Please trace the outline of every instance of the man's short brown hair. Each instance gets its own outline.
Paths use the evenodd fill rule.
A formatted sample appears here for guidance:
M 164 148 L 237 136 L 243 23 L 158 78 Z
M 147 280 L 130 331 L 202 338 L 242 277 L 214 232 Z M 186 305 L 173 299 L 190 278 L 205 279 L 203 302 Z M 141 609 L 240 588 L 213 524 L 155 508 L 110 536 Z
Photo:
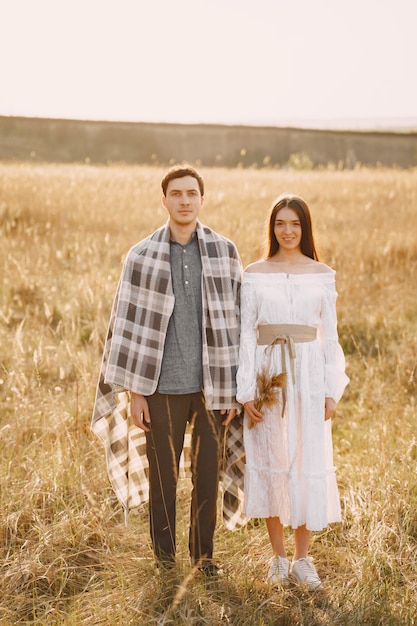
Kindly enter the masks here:
M 201 196 L 204 196 L 204 182 L 200 174 L 191 166 L 187 164 L 177 164 L 170 168 L 162 180 L 161 185 L 164 196 L 166 196 L 167 188 L 170 181 L 176 179 L 185 177 L 190 176 L 196 179 L 198 183 Z

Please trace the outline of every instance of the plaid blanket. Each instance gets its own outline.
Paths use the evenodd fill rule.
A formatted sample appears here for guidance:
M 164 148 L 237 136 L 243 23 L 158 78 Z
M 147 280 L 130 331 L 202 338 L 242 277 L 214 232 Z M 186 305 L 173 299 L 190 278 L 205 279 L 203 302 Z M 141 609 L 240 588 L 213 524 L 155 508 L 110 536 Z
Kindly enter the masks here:
M 130 418 L 130 391 L 147 396 L 155 392 L 159 375 L 167 327 L 174 304 L 170 270 L 170 232 L 168 223 L 128 251 L 112 310 L 103 356 L 91 426 L 92 431 L 100 438 L 105 448 L 108 473 L 112 486 L 127 515 L 130 510 L 144 504 L 148 499 L 146 443 L 144 432 L 133 424 Z M 203 287 L 203 389 L 208 409 L 239 408 L 235 399 L 239 333 L 239 298 L 241 278 L 241 263 L 234 244 L 198 222 L 197 231 L 202 263 Z M 242 512 L 244 459 L 242 425 L 241 418 L 235 418 L 226 431 L 222 472 L 223 498 L 223 521 L 228 528 L 236 528 L 246 523 Z

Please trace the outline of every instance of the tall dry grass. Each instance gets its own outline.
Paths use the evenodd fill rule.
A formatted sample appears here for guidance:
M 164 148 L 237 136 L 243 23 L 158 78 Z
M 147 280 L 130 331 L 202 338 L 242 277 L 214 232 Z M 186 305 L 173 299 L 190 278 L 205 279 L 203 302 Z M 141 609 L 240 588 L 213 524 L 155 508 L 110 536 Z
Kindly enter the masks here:
M 108 482 L 103 451 L 88 429 L 104 334 L 122 259 L 128 248 L 165 221 L 166 215 L 159 203 L 161 168 L 30 165 L 4 163 L 0 165 L 0 256 L 2 279 L 0 289 L 0 436 L 1 440 L 0 575 L 0 624 L 92 624 L 229 624 L 238 625 L 417 624 L 417 501 L 416 358 L 417 177 L 417 170 L 294 171 L 202 169 L 207 189 L 202 220 L 235 241 L 245 264 L 259 257 L 266 216 L 273 198 L 285 190 L 301 194 L 311 205 L 322 259 L 337 269 L 339 328 L 351 382 L 333 420 L 335 457 L 343 509 L 343 522 L 315 535 L 312 551 L 326 590 L 309 596 L 296 587 L 284 592 L 268 588 L 264 579 L 270 551 L 264 522 L 256 521 L 236 533 L 227 532 L 220 524 L 216 536 L 216 556 L 226 569 L 223 578 L 208 583 L 189 568 L 187 553 L 188 482 L 181 483 L 179 522 L 179 564 L 177 573 L 162 578 L 155 575 L 145 515 L 132 515 L 126 529 L 122 513 Z

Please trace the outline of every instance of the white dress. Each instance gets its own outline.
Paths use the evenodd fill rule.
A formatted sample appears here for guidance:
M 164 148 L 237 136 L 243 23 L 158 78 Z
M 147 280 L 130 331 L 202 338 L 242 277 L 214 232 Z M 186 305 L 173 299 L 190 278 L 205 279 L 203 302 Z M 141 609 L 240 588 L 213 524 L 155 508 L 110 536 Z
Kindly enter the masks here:
M 269 361 L 264 345 L 257 346 L 257 326 L 263 324 L 302 324 L 317 328 L 317 339 L 311 342 L 296 343 L 295 381 L 292 380 L 290 361 L 287 346 L 285 352 L 287 376 L 287 404 L 282 418 L 282 392 L 277 402 L 270 410 L 263 408 L 264 421 L 248 429 L 249 417 L 244 418 L 244 440 L 246 457 L 244 510 L 248 517 L 279 517 L 282 523 L 295 528 L 305 524 L 308 530 L 321 530 L 330 523 L 341 520 L 340 504 L 333 459 L 331 420 L 324 421 L 325 396 L 338 402 L 349 380 L 345 374 L 345 360 L 337 335 L 335 272 L 330 270 L 322 273 L 302 274 L 268 273 L 244 273 L 241 295 L 241 337 L 237 383 L 237 399 L 242 404 L 255 398 L 256 372 Z M 282 372 L 280 344 L 271 348 L 270 373 L 275 374 Z

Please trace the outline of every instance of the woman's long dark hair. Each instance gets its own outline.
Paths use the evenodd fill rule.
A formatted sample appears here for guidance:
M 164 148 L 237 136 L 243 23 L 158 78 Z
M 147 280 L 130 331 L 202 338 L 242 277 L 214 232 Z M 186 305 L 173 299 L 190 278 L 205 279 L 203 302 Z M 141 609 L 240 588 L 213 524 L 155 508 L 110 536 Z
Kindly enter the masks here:
M 292 194 L 284 193 L 279 196 L 274 202 L 270 213 L 267 236 L 266 251 L 266 258 L 268 259 L 275 255 L 279 248 L 279 244 L 276 238 L 274 231 L 275 223 L 277 214 L 282 208 L 287 207 L 295 211 L 300 221 L 302 234 L 300 245 L 301 252 L 312 259 L 318 261 L 318 256 L 316 251 L 312 229 L 312 222 L 309 208 L 306 202 L 300 197 Z

